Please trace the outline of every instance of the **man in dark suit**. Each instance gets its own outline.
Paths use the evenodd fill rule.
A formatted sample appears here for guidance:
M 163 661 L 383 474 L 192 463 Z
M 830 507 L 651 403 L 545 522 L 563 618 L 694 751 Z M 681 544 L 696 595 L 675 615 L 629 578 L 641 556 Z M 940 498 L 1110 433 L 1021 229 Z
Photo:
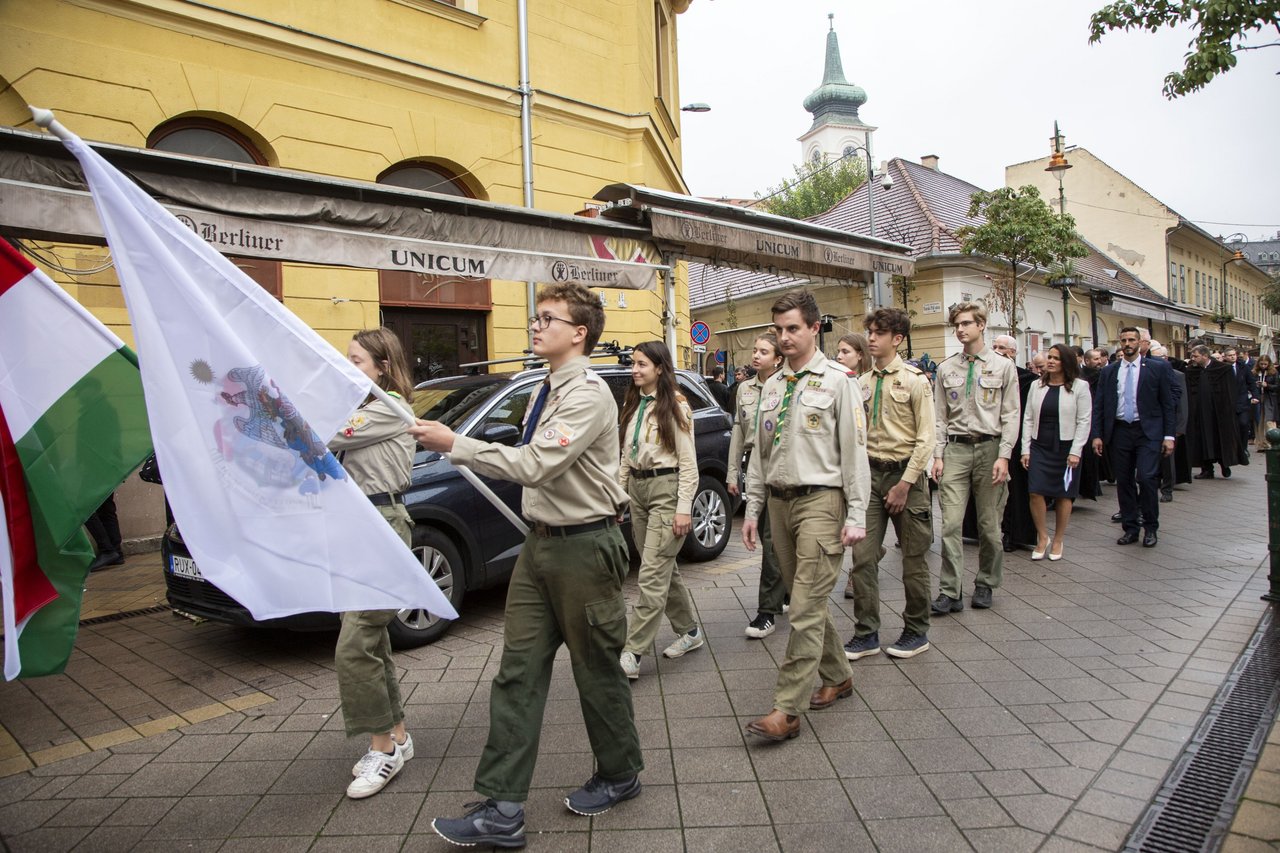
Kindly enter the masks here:
M 1116 544 L 1128 545 L 1138 541 L 1140 525 L 1145 528 L 1144 547 L 1153 547 L 1158 543 L 1160 459 L 1173 453 L 1176 424 L 1176 404 L 1169 365 L 1160 359 L 1142 358 L 1139 352 L 1139 331 L 1135 326 L 1120 329 L 1121 358 L 1104 368 L 1099 379 L 1098 403 L 1093 412 L 1093 448 L 1100 457 L 1107 448 L 1116 480 L 1123 532 Z
M 1233 376 L 1236 383 L 1236 391 L 1235 412 L 1243 458 L 1242 464 L 1249 465 L 1247 446 L 1254 433 L 1253 410 L 1258 401 L 1258 393 L 1256 379 L 1246 357 L 1241 357 L 1235 348 L 1228 347 L 1223 353 L 1223 362 L 1231 366 Z

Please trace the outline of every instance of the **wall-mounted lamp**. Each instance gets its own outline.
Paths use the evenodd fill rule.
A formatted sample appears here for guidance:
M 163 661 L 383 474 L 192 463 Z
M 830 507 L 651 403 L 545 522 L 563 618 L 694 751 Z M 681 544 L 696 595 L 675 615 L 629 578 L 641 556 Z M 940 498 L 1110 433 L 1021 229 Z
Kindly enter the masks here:
M 628 308 L 624 293 L 619 293 L 617 303 L 617 307 L 623 309 Z
M 711 111 L 711 108 L 709 104 L 702 102 L 694 102 L 681 107 L 681 112 L 704 113 Z

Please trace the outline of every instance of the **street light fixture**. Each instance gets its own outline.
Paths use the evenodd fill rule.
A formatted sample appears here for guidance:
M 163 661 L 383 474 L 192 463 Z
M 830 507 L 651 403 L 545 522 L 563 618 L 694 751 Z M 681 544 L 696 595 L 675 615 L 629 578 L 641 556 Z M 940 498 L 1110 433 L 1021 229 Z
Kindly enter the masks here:
M 1056 177 L 1059 188 L 1060 216 L 1065 213 L 1065 195 L 1063 181 L 1065 171 L 1073 167 L 1067 161 L 1063 146 L 1064 138 L 1055 120 L 1054 135 L 1050 140 L 1054 147 L 1049 164 L 1045 170 Z
M 865 135 L 866 146 L 850 145 L 845 147 L 842 159 L 862 153 L 866 159 L 866 178 L 868 189 L 868 217 L 869 237 L 876 237 L 875 216 L 875 174 L 871 144 L 871 132 Z M 879 272 L 873 272 L 873 278 L 871 298 L 873 306 L 879 306 L 883 301 L 880 285 Z M 884 185 L 886 191 L 892 187 L 892 180 L 888 179 Z
M 1222 275 L 1220 281 L 1220 311 L 1216 319 L 1221 333 L 1225 334 L 1225 327 L 1234 317 L 1228 312 L 1228 289 L 1226 277 L 1227 266 L 1237 261 L 1246 260 L 1243 253 L 1238 247 L 1229 258 L 1222 263 Z M 1231 242 L 1236 244 L 1235 237 L 1243 238 L 1244 234 L 1232 235 Z
M 695 102 L 685 105 L 680 108 L 682 112 L 701 113 L 705 113 L 711 111 L 711 107 L 709 104 L 702 102 Z

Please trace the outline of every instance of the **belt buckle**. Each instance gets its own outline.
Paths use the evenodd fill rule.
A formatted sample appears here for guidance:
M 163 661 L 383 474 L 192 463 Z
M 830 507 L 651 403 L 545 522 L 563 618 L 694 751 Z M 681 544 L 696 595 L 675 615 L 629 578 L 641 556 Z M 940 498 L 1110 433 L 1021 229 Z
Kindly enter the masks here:
M 545 523 L 535 522 L 534 527 L 534 531 L 537 536 L 545 539 L 550 538 L 550 535 L 548 527 Z

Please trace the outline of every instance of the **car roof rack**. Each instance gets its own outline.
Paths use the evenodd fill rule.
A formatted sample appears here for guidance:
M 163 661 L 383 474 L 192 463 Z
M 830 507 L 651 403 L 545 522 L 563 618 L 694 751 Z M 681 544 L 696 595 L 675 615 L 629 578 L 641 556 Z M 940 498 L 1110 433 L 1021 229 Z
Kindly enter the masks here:
M 525 370 L 537 369 L 545 366 L 545 359 L 532 355 L 531 350 L 524 350 L 526 356 L 510 358 L 487 360 L 460 364 L 459 369 L 465 369 L 468 375 L 479 375 L 480 369 L 494 365 L 513 364 L 522 364 Z M 615 340 L 598 344 L 590 356 L 591 359 L 613 358 L 622 366 L 631 366 L 633 347 L 622 345 Z

